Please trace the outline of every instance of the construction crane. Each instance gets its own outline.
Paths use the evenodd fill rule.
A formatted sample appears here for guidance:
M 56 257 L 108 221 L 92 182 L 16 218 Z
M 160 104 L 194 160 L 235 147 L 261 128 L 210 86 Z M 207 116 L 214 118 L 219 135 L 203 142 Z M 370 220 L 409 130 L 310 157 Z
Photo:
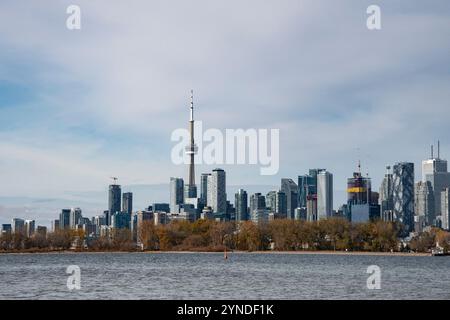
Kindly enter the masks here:
M 111 177 L 109 178 L 113 180 L 113 183 L 115 186 L 118 179 L 118 177 Z

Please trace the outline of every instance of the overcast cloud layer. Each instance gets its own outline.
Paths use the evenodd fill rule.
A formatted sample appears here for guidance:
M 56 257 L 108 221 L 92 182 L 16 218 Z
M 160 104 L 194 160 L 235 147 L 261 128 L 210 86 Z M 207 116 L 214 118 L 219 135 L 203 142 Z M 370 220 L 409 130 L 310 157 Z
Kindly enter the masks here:
M 171 133 L 174 129 L 187 126 L 190 88 L 195 90 L 196 118 L 209 128 L 280 128 L 280 173 L 275 176 L 260 176 L 258 166 L 226 166 L 228 184 L 278 185 L 281 177 L 295 177 L 314 167 L 326 168 L 334 174 L 335 190 L 343 190 L 359 158 L 378 188 L 387 164 L 399 161 L 411 161 L 416 163 L 416 177 L 420 178 L 420 161 L 429 156 L 429 145 L 440 138 L 443 158 L 450 156 L 450 40 L 450 1 L 323 1 L 218 1 L 214 0 L 186 1 L 33 1 L 3 0 L 0 4 L 0 197 L 62 197 L 68 192 L 104 191 L 111 176 L 118 176 L 124 185 L 167 183 L 170 176 L 187 176 L 187 167 L 173 165 L 170 160 Z M 74 2 L 82 9 L 82 28 L 79 32 L 66 29 L 66 7 Z M 369 31 L 366 27 L 366 8 L 371 4 L 380 5 L 382 12 L 382 31 Z M 5 222 L 13 216 L 27 216 L 14 210 L 1 209 L 0 221 Z M 200 166 L 196 172 L 209 171 L 213 167 Z M 344 199 L 338 197 L 334 203 L 337 208 Z

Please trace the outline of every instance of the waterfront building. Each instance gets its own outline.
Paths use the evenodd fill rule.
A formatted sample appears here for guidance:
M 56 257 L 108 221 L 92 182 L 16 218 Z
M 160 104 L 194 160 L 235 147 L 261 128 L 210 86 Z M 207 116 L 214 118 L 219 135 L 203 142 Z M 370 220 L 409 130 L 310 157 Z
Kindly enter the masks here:
M 170 205 L 167 203 L 153 203 L 152 206 L 152 210 L 150 211 L 157 212 L 161 212 L 170 213 Z
M 2 224 L 2 235 L 11 234 L 12 232 L 12 225 L 10 224 Z
M 424 223 L 423 227 L 434 224 L 436 218 L 434 205 L 435 205 L 433 188 L 429 181 L 420 181 L 415 184 L 414 202 L 415 210 L 415 216 L 419 216 L 424 218 L 417 218 L 416 220 Z
M 107 224 L 111 226 L 111 219 L 114 214 L 118 212 L 121 212 L 121 186 L 114 183 L 114 184 L 110 185 L 109 188 L 108 207 Z
M 52 232 L 57 232 L 55 231 L 60 230 L 60 224 L 59 219 L 54 219 L 56 220 L 52 220 L 51 223 L 51 228 Z
M 71 209 L 62 209 L 59 218 L 59 226 L 61 230 L 66 230 L 70 229 L 70 217 Z
M 316 177 L 317 181 L 317 219 L 319 220 L 328 218 L 332 216 L 333 210 L 333 175 L 325 170 L 319 172 Z
M 159 225 L 164 225 L 168 223 L 169 222 L 168 213 L 164 211 L 155 211 L 154 214 L 154 223 L 156 226 Z
M 295 217 L 295 210 L 298 206 L 298 187 L 296 183 L 291 179 L 287 178 L 283 178 L 282 180 L 281 178 L 281 192 L 283 192 L 286 196 L 286 212 L 280 212 L 287 217 L 287 219 L 293 220 Z
M 386 210 L 387 211 L 393 212 L 394 207 L 393 204 L 393 177 L 392 173 L 391 168 L 392 167 L 388 166 L 386 168 L 386 173 L 383 180 L 380 188 L 379 197 L 379 201 L 381 213 L 381 216 L 389 216 L 389 212 L 385 215 Z
M 47 227 L 45 226 L 37 226 L 36 230 L 36 234 L 45 238 L 47 235 Z
M 72 208 L 70 209 L 69 220 L 69 228 L 71 229 L 75 229 L 78 224 L 79 226 L 82 216 L 82 210 L 79 208 Z
M 446 230 L 450 231 L 450 188 L 448 187 L 441 192 L 441 214 L 442 228 Z
M 300 175 L 302 176 L 298 176 L 298 207 L 302 207 L 306 208 L 307 196 L 311 195 L 312 194 L 316 194 L 317 186 L 313 177 L 309 175 Z
M 242 189 L 239 189 L 237 193 L 235 195 L 235 217 L 236 222 L 247 221 L 248 219 L 248 196 L 246 191 Z
M 25 234 L 25 222 L 23 219 L 17 218 L 13 218 L 12 221 L 12 232 L 15 234 Z
M 208 178 L 208 182 L 207 187 L 208 191 L 207 200 L 207 205 L 212 208 L 213 212 L 219 214 L 226 214 L 227 207 L 226 204 L 227 199 L 226 192 L 226 175 L 224 170 L 217 168 L 212 171 L 212 174 Z
M 405 228 L 405 234 L 413 231 L 414 225 L 414 163 L 405 162 L 401 162 L 394 165 L 393 170 L 393 190 L 394 214 L 395 220 L 403 224 Z
M 184 180 L 181 178 L 177 178 L 171 177 L 170 180 L 170 210 L 171 212 L 175 212 L 177 204 L 178 205 L 180 205 L 184 203 Z
M 201 202 L 204 206 L 207 204 L 208 186 L 208 177 L 212 174 L 208 173 L 203 173 L 201 174 L 200 183 L 200 198 Z
M 130 215 L 131 216 L 133 209 L 133 195 L 131 192 L 127 192 L 122 194 L 122 211 Z
M 317 194 L 311 194 L 307 196 L 307 205 L 306 210 L 307 208 L 307 221 L 313 222 L 311 221 L 317 221 Z
M 25 220 L 25 236 L 29 238 L 33 236 L 35 232 L 35 220 Z
M 428 225 L 433 225 L 436 217 L 441 215 L 441 193 L 445 188 L 450 187 L 450 174 L 447 167 L 447 160 L 441 159 L 440 156 L 440 145 L 438 141 L 438 152 L 437 157 L 434 157 L 433 150 L 432 146 L 431 156 L 429 159 L 422 161 L 422 182 L 429 182 L 431 185 L 433 196 L 434 202 L 433 211 L 429 218 L 426 221 Z
M 131 217 L 128 213 L 124 212 L 117 212 L 111 215 L 111 227 L 114 229 L 130 229 Z
M 299 207 L 295 209 L 295 220 L 299 220 L 306 221 L 307 219 L 307 207 Z

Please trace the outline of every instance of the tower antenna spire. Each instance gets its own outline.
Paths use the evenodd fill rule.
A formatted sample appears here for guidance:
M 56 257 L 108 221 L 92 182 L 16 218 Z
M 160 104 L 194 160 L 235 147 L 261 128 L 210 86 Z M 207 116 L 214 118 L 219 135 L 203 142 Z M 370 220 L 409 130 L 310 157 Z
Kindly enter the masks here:
M 190 110 L 190 121 L 194 121 L 194 110 L 193 95 L 193 91 L 191 88 L 191 95 Z

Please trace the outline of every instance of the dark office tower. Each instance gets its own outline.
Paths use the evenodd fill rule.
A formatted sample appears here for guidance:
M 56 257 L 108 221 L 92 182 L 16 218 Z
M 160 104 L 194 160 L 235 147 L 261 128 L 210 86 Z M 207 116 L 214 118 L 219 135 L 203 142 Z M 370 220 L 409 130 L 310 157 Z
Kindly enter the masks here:
M 308 194 L 309 195 L 315 194 L 317 185 L 318 184 L 314 184 L 314 180 L 312 176 L 308 175 L 301 175 L 303 176 L 298 176 L 298 207 L 305 208 L 306 208 L 307 198 Z
M 195 182 L 195 169 L 194 158 L 198 148 L 194 140 L 194 111 L 193 96 L 193 92 L 191 89 L 190 117 L 189 125 L 190 139 L 190 144 L 186 148 L 186 154 L 190 157 L 189 172 L 188 183 L 185 187 L 185 195 L 184 193 L 185 198 L 197 198 L 197 188 Z
M 265 197 L 260 193 L 255 193 L 250 196 L 250 215 L 252 215 L 258 210 L 262 210 L 266 209 L 266 204 Z
M 381 208 L 381 217 L 385 217 L 390 215 L 388 214 L 393 211 L 393 177 L 390 166 L 386 166 L 387 171 L 380 187 L 379 200 Z
M 176 206 L 184 203 L 184 180 L 181 178 L 177 178 L 171 177 L 170 180 L 170 211 L 173 212 L 177 212 Z
M 123 193 L 122 198 L 122 211 L 131 215 L 132 214 L 133 206 L 133 194 L 130 192 L 126 192 L 128 193 Z
M 200 199 L 202 204 L 206 205 L 207 201 L 208 190 L 207 185 L 208 187 L 208 176 L 212 175 L 209 173 L 203 173 L 201 174 L 200 187 Z
M 111 216 L 115 214 L 117 212 L 121 212 L 121 186 L 116 184 L 114 184 L 109 186 L 109 204 L 108 209 L 110 218 L 108 222 L 108 226 L 111 222 Z
M 248 220 L 248 196 L 246 191 L 242 189 L 239 189 L 237 193 L 235 195 L 235 200 L 236 220 L 237 222 L 246 221 Z
M 283 216 L 283 211 L 285 214 L 286 210 L 286 196 L 284 192 L 278 191 L 270 191 L 266 196 L 266 205 L 267 209 L 277 217 Z
M 310 169 L 309 171 L 309 175 L 311 178 L 311 183 L 310 194 L 317 194 L 317 175 L 321 172 L 326 170 L 324 169 L 316 168 L 318 169 Z
M 59 228 L 63 230 L 69 229 L 70 227 L 70 221 L 71 209 L 62 209 L 62 210 L 59 217 Z
M 287 217 L 287 219 L 294 220 L 295 218 L 295 210 L 298 206 L 298 186 L 292 179 L 284 178 L 282 179 L 281 180 L 281 192 L 283 192 L 286 196 L 286 212 L 284 212 L 280 213 Z
M 405 236 L 414 229 L 414 163 L 402 162 L 394 165 L 393 170 L 393 191 L 394 213 L 394 219 L 402 223 L 405 228 Z

